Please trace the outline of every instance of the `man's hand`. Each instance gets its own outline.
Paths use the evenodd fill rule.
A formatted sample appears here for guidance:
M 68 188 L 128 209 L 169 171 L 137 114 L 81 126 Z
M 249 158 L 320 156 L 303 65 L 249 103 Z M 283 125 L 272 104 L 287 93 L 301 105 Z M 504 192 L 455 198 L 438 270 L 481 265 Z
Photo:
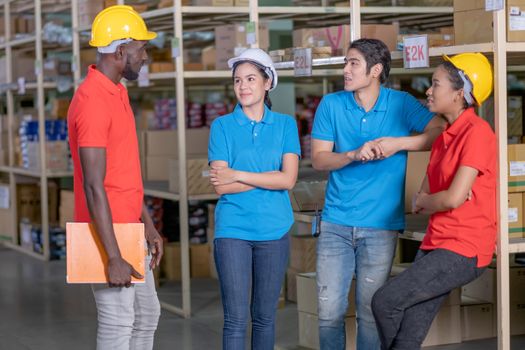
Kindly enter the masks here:
M 391 137 L 384 137 L 373 140 L 377 146 L 375 150 L 376 153 L 379 153 L 381 159 L 387 158 L 393 155 L 398 152 L 402 149 L 401 141 L 399 138 Z
M 153 225 L 145 225 L 145 236 L 148 246 L 149 251 L 152 256 L 149 266 L 151 270 L 159 266 L 160 266 L 160 262 L 163 255 L 163 241 L 161 236 Z
M 353 161 L 360 161 L 364 162 L 381 159 L 380 158 L 380 152 L 378 143 L 375 141 L 369 141 L 365 143 L 359 148 L 354 151 L 354 157 Z
M 145 278 L 141 274 L 134 269 L 133 266 L 121 257 L 117 257 L 109 260 L 108 263 L 109 287 L 125 287 L 127 288 L 131 286 L 131 276 L 140 279 Z
M 210 182 L 213 186 L 226 185 L 233 183 L 238 181 L 238 172 L 235 170 L 228 167 L 222 167 L 212 166 L 212 168 L 210 171 Z

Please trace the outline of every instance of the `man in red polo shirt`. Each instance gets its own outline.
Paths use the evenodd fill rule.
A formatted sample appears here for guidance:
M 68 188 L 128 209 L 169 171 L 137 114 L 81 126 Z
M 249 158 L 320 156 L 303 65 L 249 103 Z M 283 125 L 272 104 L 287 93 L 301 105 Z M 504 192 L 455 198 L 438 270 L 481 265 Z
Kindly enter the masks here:
M 142 17 L 129 6 L 112 6 L 99 13 L 93 23 L 90 45 L 98 48 L 97 66 L 90 66 L 87 77 L 75 93 L 68 114 L 69 141 L 74 165 L 75 222 L 93 222 L 108 257 L 109 285 L 92 285 L 98 313 L 97 349 L 152 349 L 154 335 L 160 314 L 160 306 L 155 289 L 152 269 L 158 266 L 163 252 L 162 239 L 154 227 L 143 201 L 143 189 L 134 117 L 126 90 L 120 82 L 122 78 L 137 80 L 139 69 L 145 64 L 148 57 L 144 46 L 157 35 L 148 31 Z M 150 252 L 145 263 L 150 266 L 145 276 L 140 275 L 128 262 L 123 259 L 115 238 L 112 223 L 133 223 L 144 222 L 146 239 Z M 145 280 L 144 284 L 131 285 L 131 276 Z

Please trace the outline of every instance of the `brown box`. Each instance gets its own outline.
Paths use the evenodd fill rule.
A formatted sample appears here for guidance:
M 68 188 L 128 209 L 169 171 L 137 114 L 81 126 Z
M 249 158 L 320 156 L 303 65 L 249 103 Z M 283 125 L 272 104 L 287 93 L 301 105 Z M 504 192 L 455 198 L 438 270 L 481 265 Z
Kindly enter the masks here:
M 164 243 L 164 254 L 162 258 L 161 265 L 165 278 L 169 280 L 180 281 L 181 279 L 181 251 L 179 242 Z
M 319 349 L 319 331 L 318 316 L 316 315 L 303 312 L 298 312 L 299 340 L 299 346 L 312 349 Z M 345 318 L 346 343 L 345 346 L 345 350 L 356 350 L 356 318 L 354 316 Z
M 208 46 L 202 50 L 201 58 L 201 62 L 204 70 L 215 70 L 216 58 L 216 51 L 215 46 Z
M 425 177 L 430 155 L 430 151 L 424 151 L 420 152 L 408 152 L 406 176 L 405 181 L 405 213 L 411 213 L 412 209 L 412 199 L 415 194 L 420 190 L 422 183 Z
M 227 65 L 227 60 L 236 56 L 239 52 L 236 53 L 236 48 L 246 48 L 248 47 L 246 35 L 246 29 L 244 24 L 229 24 L 227 25 L 219 26 L 215 28 L 216 61 L 215 66 L 217 70 L 225 69 L 229 69 Z M 259 47 L 264 50 L 267 50 L 269 46 L 269 31 L 267 23 L 259 22 Z
M 302 272 L 309 272 L 316 271 L 316 250 L 317 238 L 310 236 L 294 236 L 292 235 L 290 239 L 290 252 L 289 265 L 290 267 Z
M 207 278 L 211 277 L 210 272 L 210 263 L 209 259 L 210 255 L 210 248 L 209 244 L 205 243 L 206 244 L 190 244 L 190 269 L 191 277 L 203 278 Z
M 36 81 L 36 78 L 34 66 L 34 58 L 20 55 L 13 55 L 12 62 L 12 82 L 16 82 L 19 77 L 25 77 L 26 82 L 31 81 Z M 0 84 L 7 83 L 7 63 L 6 56 L 0 56 Z
M 508 192 L 525 192 L 525 144 L 509 144 L 508 147 L 508 181 Z
M 0 15 L 0 37 L 5 37 L 5 22 L 3 14 L 1 17 Z M 11 16 L 10 26 L 11 36 L 14 36 L 16 32 L 15 30 L 16 24 L 16 19 L 12 17 Z
M 207 194 L 211 194 L 215 193 L 214 187 L 209 183 L 209 167 L 207 158 L 189 158 L 186 163 L 187 165 L 187 187 L 189 195 Z M 178 160 L 169 160 L 169 191 L 179 193 L 179 164 Z
M 460 305 L 456 305 L 452 306 L 443 306 L 433 321 L 428 333 L 421 347 L 458 343 L 461 343 L 462 338 L 461 323 L 461 316 Z
M 193 5 L 196 6 L 233 6 L 234 0 L 193 0 Z
M 16 231 L 17 233 L 15 222 L 14 224 L 12 209 L 0 209 L 0 222 L 2 223 L 0 227 L 0 241 L 5 241 L 15 243 Z
M 234 6 L 241 6 L 245 7 L 249 6 L 249 0 L 234 0 Z
M 17 184 L 17 222 L 19 223 L 23 217 L 27 219 L 32 223 L 37 224 L 41 223 L 41 203 L 40 186 L 36 184 Z M 49 223 L 54 224 L 58 223 L 58 186 L 53 182 L 48 182 L 48 207 Z
M 497 285 L 496 280 L 497 272 L 495 268 L 489 267 L 477 279 L 462 287 L 462 295 L 487 302 L 494 303 L 496 302 L 496 287 Z M 525 304 L 525 267 L 517 266 L 510 266 L 509 275 L 510 284 L 509 288 L 510 294 L 510 304 Z
M 299 181 L 301 182 L 297 182 L 293 189 L 289 191 L 289 194 L 293 210 L 296 211 L 311 211 L 315 210 L 317 206 L 320 211 L 324 206 L 325 195 L 326 181 L 312 181 L 308 182 L 304 181 Z
M 146 156 L 164 156 L 174 159 L 178 158 L 178 141 L 177 130 L 157 130 L 153 131 L 147 131 L 146 140 Z M 186 151 L 189 156 L 207 154 L 209 134 L 209 128 L 200 128 L 196 129 L 188 129 L 186 132 Z
M 145 173 L 145 179 L 149 181 L 169 181 L 170 176 L 169 163 L 172 158 L 169 156 L 165 156 L 147 155 L 146 157 L 144 175 Z
M 478 300 L 466 297 L 462 297 L 461 314 L 461 319 L 462 341 L 466 341 L 496 337 L 495 310 L 494 304 L 488 303 Z
M 520 193 L 508 193 L 508 222 L 509 238 L 522 238 L 525 231 L 523 216 L 524 210 L 524 198 L 523 193 L 519 192 Z
M 523 136 L 523 108 L 522 104 L 523 98 L 522 96 L 508 96 L 507 111 L 507 136 Z
M 287 270 L 286 275 L 286 299 L 293 302 L 297 302 L 297 276 L 300 272 L 297 270 L 293 268 L 289 267 Z
M 66 222 L 74 222 L 74 192 L 67 190 L 61 190 L 60 193 L 59 219 L 59 227 L 66 228 Z
M 91 65 L 96 64 L 97 50 L 94 48 L 90 48 L 88 49 L 84 49 L 80 50 L 80 63 L 81 73 L 83 76 L 87 74 L 88 66 Z
M 302 28 L 293 30 L 293 47 L 319 47 L 323 46 L 328 45 L 325 41 L 324 28 Z
M 149 64 L 149 73 L 172 72 L 176 71 L 175 70 L 175 66 L 174 62 L 153 62 Z
M 52 100 L 51 105 L 51 117 L 61 119 L 67 119 L 67 115 L 69 107 L 70 101 L 70 99 L 62 98 L 56 98 Z

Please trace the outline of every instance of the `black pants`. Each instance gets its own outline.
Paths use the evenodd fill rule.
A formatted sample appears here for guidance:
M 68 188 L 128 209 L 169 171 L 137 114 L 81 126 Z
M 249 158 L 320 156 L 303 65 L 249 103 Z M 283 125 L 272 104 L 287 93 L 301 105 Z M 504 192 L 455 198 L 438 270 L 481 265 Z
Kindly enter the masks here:
M 382 345 L 383 350 L 405 350 L 420 349 L 433 320 L 437 314 L 442 303 L 452 290 L 470 282 L 478 277 L 486 268 L 477 268 L 477 257 L 468 258 L 450 251 L 442 249 L 427 251 L 419 250 L 414 263 L 399 275 L 391 279 L 375 293 L 372 302 L 372 308 Z

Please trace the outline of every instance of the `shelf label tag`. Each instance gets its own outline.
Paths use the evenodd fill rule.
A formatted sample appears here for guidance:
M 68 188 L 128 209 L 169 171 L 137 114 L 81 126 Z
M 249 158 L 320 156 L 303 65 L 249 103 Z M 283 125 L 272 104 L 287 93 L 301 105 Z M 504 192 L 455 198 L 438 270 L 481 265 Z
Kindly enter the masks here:
M 18 89 L 18 94 L 20 95 L 24 95 L 26 91 L 25 77 L 20 77 L 17 79 Z
M 294 51 L 294 76 L 312 76 L 312 48 L 295 48 Z
M 404 68 L 420 68 L 429 67 L 429 56 L 428 39 L 427 35 L 419 35 L 417 36 L 413 36 L 405 37 L 404 40 L 403 58 Z
M 176 58 L 180 56 L 180 43 L 179 38 L 172 38 L 171 41 L 171 50 L 172 58 Z
M 485 11 L 494 11 L 501 10 L 504 8 L 503 4 L 503 0 L 485 0 Z
M 147 65 L 143 65 L 141 68 L 140 72 L 139 70 L 138 85 L 140 87 L 147 87 L 150 85 L 149 76 L 149 66 Z
M 246 30 L 246 41 L 247 45 L 257 44 L 256 43 L 256 33 L 255 22 L 248 22 L 245 24 Z

